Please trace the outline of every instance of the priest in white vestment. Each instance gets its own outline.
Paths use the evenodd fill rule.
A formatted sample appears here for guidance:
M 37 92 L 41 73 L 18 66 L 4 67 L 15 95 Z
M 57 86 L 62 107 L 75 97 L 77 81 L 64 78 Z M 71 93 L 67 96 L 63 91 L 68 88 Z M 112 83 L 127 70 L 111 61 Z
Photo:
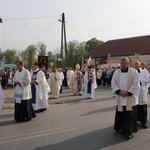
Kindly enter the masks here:
M 140 68 L 141 64 L 138 60 L 135 60 L 134 63 L 134 68 L 138 71 L 140 78 L 140 89 L 138 97 L 138 101 L 137 110 L 138 121 L 140 121 L 141 125 L 145 130 L 147 127 L 146 122 L 147 124 L 147 97 L 149 85 L 150 82 L 149 75 L 147 72 L 147 70 L 143 68 Z
M 71 67 L 70 69 L 69 67 L 69 71 L 68 69 L 66 77 L 67 78 L 67 82 L 68 86 L 69 86 L 74 72 Z
M 78 63 L 76 66 L 76 69 L 72 76 L 72 78 L 70 82 L 69 86 L 71 90 L 74 95 L 78 95 L 82 96 L 83 82 L 83 77 L 84 77 L 81 71 L 80 70 L 80 66 Z
M 58 68 L 58 72 L 60 76 L 61 80 L 61 82 L 60 93 L 62 93 L 62 89 L 64 77 L 64 75 L 62 71 L 62 68 Z
M 31 102 L 33 107 L 36 113 L 37 112 L 42 112 L 46 110 L 49 106 L 48 101 L 48 94 L 50 90 L 50 88 L 47 81 L 44 72 L 39 69 L 37 61 L 35 64 L 34 62 L 33 68 L 33 72 L 31 74 L 31 83 L 32 97 Z
M 31 79 L 29 71 L 27 70 L 23 67 L 23 63 L 22 61 L 18 61 L 17 63 L 17 67 L 18 69 L 14 76 L 13 81 L 13 83 L 15 87 L 14 97 L 15 107 L 15 119 L 17 122 L 24 121 L 29 121 L 33 118 L 36 117 L 30 100 L 32 96 L 31 94 L 31 90 L 30 85 Z
M 132 132 L 137 132 L 137 113 L 138 95 L 140 86 L 139 81 L 139 75 L 137 71 L 129 66 L 129 59 L 125 57 L 126 58 L 122 58 L 120 63 L 121 67 L 121 68 L 115 71 L 113 75 L 111 84 L 113 93 L 116 94 L 116 114 L 115 119 L 114 130 L 119 131 L 120 131 L 123 133 L 127 134 L 127 138 L 129 139 L 133 138 Z
M 85 97 L 86 99 L 90 99 L 94 98 L 94 94 L 96 87 L 97 89 L 96 77 L 95 72 L 92 71 L 92 66 L 89 66 L 87 72 L 86 70 L 84 78 L 85 92 Z
M 1 87 L 1 82 L 0 85 L 0 111 L 3 107 L 3 105 L 5 101 L 5 99 L 3 91 Z
M 53 72 L 51 75 L 49 82 L 50 82 L 51 93 L 51 95 L 52 93 L 51 98 L 55 98 L 55 99 L 59 98 L 60 90 L 62 84 L 62 80 L 60 79 L 62 79 L 59 73 L 58 72 L 57 68 L 55 68 L 54 67 Z

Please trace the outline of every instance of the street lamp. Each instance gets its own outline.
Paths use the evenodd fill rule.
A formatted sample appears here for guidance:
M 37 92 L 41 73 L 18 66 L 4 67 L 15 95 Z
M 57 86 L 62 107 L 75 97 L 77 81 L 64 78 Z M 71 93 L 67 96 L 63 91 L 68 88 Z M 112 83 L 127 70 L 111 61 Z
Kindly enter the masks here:
M 60 58 L 59 57 L 57 61 L 59 62 L 59 68 L 62 60 L 61 58 Z

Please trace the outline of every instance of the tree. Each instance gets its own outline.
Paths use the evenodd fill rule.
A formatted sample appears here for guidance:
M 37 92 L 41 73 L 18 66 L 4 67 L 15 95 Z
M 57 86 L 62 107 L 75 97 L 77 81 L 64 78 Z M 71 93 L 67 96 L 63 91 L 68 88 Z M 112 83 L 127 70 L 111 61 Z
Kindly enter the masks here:
M 16 63 L 19 58 L 17 54 L 17 51 L 13 49 L 11 49 L 13 50 L 9 49 L 4 52 L 5 60 L 7 64 Z
M 0 62 L 3 58 L 4 54 L 4 52 L 1 52 L 0 50 Z
M 50 51 L 48 53 L 48 66 L 51 67 L 56 67 L 57 65 L 57 56 L 55 55 Z
M 87 54 L 86 49 L 85 51 L 85 47 L 86 43 L 85 42 L 79 43 L 79 42 L 75 40 L 76 41 L 72 41 L 67 43 L 68 47 L 67 50 L 68 48 L 68 58 L 69 58 L 68 60 L 67 67 L 73 67 L 73 68 L 77 65 L 75 64 L 80 64 L 81 66 L 81 60 L 83 56 L 84 58 Z
M 24 63 L 24 64 L 28 64 L 28 51 L 27 50 L 23 50 L 22 52 L 21 50 L 21 58 Z
M 34 62 L 37 60 L 36 55 L 36 47 L 34 45 L 30 45 L 30 47 L 29 45 L 25 51 L 27 51 L 23 53 L 25 53 L 25 58 L 27 59 L 27 63 L 29 68 L 33 66 Z
M 104 42 L 95 38 L 93 38 L 89 40 L 86 42 L 86 44 L 85 48 L 88 53 L 89 53 L 95 48 L 98 46 L 99 46 L 104 43 Z
M 44 56 L 46 55 L 46 47 L 47 47 L 44 43 L 40 42 L 39 43 L 38 42 L 36 46 L 38 53 L 39 51 L 39 55 Z

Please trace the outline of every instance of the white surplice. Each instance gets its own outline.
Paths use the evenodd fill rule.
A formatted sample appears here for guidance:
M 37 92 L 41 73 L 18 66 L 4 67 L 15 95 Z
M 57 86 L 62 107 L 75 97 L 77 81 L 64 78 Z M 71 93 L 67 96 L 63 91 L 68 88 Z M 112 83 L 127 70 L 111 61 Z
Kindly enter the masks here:
M 96 77 L 95 72 L 91 72 L 93 77 L 92 85 L 91 89 L 91 93 L 87 93 L 88 85 L 89 79 L 87 70 L 85 73 L 84 80 L 85 94 L 85 96 L 83 97 L 88 98 L 94 98 L 94 94 L 96 87 L 97 89 Z
M 4 105 L 5 99 L 4 94 L 1 87 L 1 83 L 0 86 L 0 111 L 3 107 L 3 103 Z
M 127 88 L 128 72 L 121 72 L 120 77 L 120 84 L 118 88 L 117 83 L 117 75 L 119 70 L 120 72 L 120 69 L 116 70 L 113 75 L 111 83 L 112 91 L 112 92 L 114 95 L 116 91 L 119 90 L 123 91 L 127 91 L 133 94 L 132 97 L 132 106 L 134 106 L 138 104 L 138 95 L 140 87 L 139 76 L 138 72 L 135 69 L 131 68 L 132 74 L 133 83 L 131 87 L 128 90 Z M 126 106 L 127 102 L 127 97 L 124 97 L 120 96 L 120 105 L 122 106 Z M 118 96 L 116 93 L 116 105 L 118 105 Z
M 16 85 L 15 88 L 15 94 L 19 93 L 17 92 L 21 93 L 20 92 L 22 93 L 22 97 L 21 100 L 28 100 L 32 98 L 31 90 L 30 86 L 31 78 L 29 71 L 27 70 L 26 70 L 23 66 L 22 71 L 18 72 L 20 71 L 18 69 L 14 76 L 13 80 L 13 84 L 15 81 L 19 81 L 20 83 L 20 85 Z
M 64 79 L 64 75 L 63 72 L 58 72 L 60 76 L 62 83 Z
M 147 104 L 147 99 L 148 89 L 150 81 L 148 72 L 144 69 L 140 69 L 140 73 L 139 73 L 141 85 L 140 87 L 139 96 L 138 101 L 139 99 L 139 105 L 143 105 Z
M 59 98 L 60 89 L 62 84 L 62 79 L 59 73 L 57 72 L 53 72 L 51 75 L 50 80 L 49 80 L 51 87 L 50 85 L 52 96 L 50 97 L 55 98 Z
M 67 79 L 67 83 L 69 87 L 74 71 L 73 70 L 68 70 L 67 73 L 66 77 Z
M 36 110 L 42 109 L 44 108 L 48 108 L 49 104 L 48 103 L 48 94 L 50 90 L 50 88 L 45 76 L 46 75 L 42 72 L 44 71 L 39 71 L 37 74 L 36 83 L 38 84 L 35 84 L 36 92 L 36 103 L 32 103 L 32 105 L 35 111 Z M 31 72 L 31 78 L 32 76 L 33 72 L 32 74 Z

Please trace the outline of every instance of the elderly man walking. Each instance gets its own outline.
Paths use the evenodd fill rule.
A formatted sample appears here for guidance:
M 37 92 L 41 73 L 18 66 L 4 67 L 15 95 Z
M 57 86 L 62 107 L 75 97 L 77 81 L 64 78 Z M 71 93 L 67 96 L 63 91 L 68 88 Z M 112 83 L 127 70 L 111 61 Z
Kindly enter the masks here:
M 137 113 L 138 95 L 140 86 L 139 81 L 139 75 L 137 71 L 129 66 L 129 59 L 127 58 L 122 58 L 120 62 L 121 68 L 115 71 L 112 78 L 112 90 L 116 95 L 116 114 L 115 119 L 114 130 L 119 131 L 120 131 L 123 133 L 127 134 L 127 138 L 129 139 L 133 138 L 132 132 L 137 132 Z

